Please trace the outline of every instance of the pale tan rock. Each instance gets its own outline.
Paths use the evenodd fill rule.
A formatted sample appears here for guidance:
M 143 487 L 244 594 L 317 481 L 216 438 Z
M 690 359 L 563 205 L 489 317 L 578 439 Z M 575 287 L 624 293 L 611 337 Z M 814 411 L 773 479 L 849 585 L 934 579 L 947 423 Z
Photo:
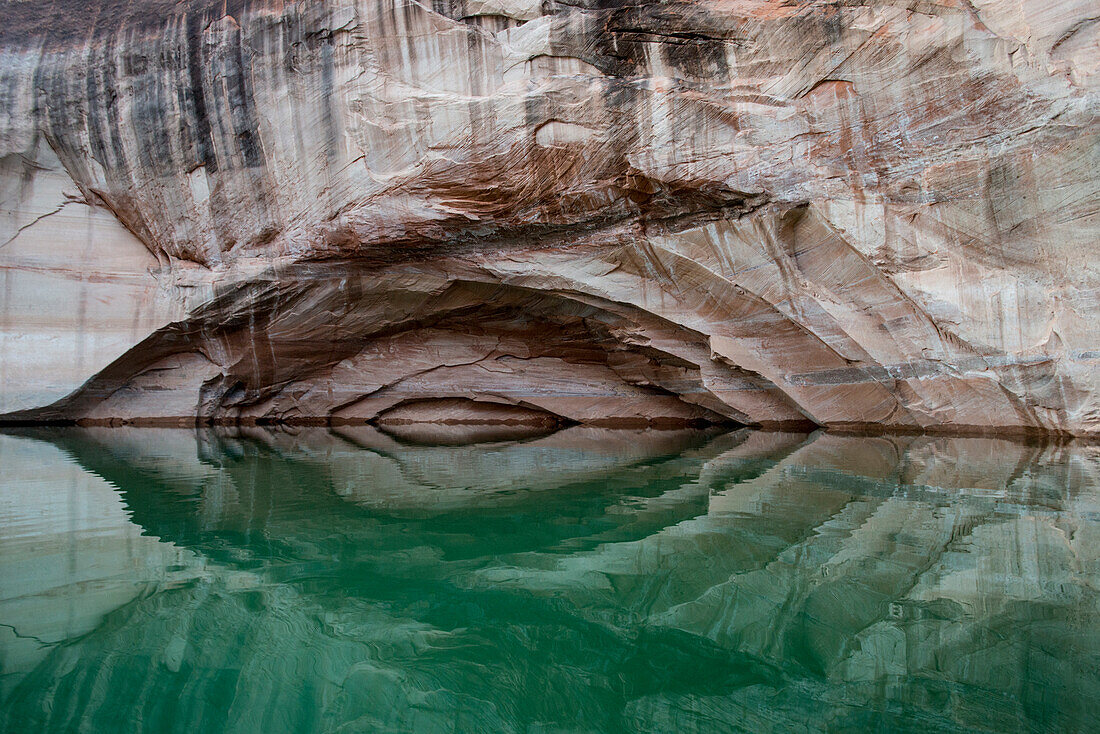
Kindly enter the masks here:
M 1094 255 L 1100 235 L 1100 24 L 1087 0 L 839 6 L 822 2 L 537 3 L 513 0 L 421 4 L 410 0 L 333 0 L 305 5 L 265 1 L 7 3 L 0 11 L 0 185 L 2 189 L 0 420 L 369 421 L 404 401 L 466 399 L 544 410 L 571 421 L 615 424 L 735 421 L 746 424 L 1091 434 L 1100 433 L 1100 275 Z

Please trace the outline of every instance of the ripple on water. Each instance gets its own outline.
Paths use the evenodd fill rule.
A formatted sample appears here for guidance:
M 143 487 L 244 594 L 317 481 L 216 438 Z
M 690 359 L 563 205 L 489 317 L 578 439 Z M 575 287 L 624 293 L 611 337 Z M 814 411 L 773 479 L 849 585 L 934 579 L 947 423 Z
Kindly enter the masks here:
M 864 437 L 742 431 L 603 431 L 583 428 L 456 446 L 414 445 L 366 427 L 297 430 L 50 429 L 0 434 L 0 729 L 6 731 L 288 732 L 813 731 L 1079 731 L 1100 730 L 1100 449 L 1091 446 L 1026 444 L 986 438 Z

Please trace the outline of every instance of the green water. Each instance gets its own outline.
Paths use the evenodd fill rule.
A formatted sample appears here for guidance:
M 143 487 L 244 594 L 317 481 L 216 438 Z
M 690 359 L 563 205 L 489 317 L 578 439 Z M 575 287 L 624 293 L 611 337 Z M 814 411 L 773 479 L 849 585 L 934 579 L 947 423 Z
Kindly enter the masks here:
M 815 434 L 594 431 L 578 427 L 523 441 L 433 447 L 404 444 L 368 428 L 192 432 L 160 429 L 56 429 L 0 434 L 0 730 L 7 732 L 351 732 L 1100 731 L 1100 448 L 1027 445 L 991 439 L 857 438 Z

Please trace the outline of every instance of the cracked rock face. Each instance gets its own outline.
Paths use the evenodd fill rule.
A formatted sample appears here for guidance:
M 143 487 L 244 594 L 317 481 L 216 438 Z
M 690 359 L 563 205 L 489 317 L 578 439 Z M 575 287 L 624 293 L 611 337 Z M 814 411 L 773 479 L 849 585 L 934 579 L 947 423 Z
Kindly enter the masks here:
M 0 420 L 361 422 L 546 425 L 677 425 L 723 422 L 763 425 L 883 426 L 893 429 L 1100 432 L 1100 124 L 1100 22 L 1088 0 L 833 3 L 739 0 L 666 2 L 483 0 L 188 1 L 14 0 L 0 12 Z

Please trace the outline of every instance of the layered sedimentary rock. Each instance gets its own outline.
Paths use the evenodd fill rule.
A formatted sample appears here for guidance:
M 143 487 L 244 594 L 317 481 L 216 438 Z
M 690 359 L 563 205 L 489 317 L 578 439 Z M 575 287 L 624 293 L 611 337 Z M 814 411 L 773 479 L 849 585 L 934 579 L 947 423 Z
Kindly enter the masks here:
M 1100 230 L 1100 23 L 1091 2 L 886 2 L 855 4 L 737 0 L 663 2 L 487 0 L 380 0 L 188 2 L 9 2 L 0 7 L 0 270 L 0 410 L 3 420 L 314 421 L 351 422 L 439 414 L 454 422 L 519 421 L 512 411 L 550 421 L 621 425 L 735 422 L 752 425 L 880 426 L 907 429 L 1100 432 L 1100 275 L 1094 254 Z

